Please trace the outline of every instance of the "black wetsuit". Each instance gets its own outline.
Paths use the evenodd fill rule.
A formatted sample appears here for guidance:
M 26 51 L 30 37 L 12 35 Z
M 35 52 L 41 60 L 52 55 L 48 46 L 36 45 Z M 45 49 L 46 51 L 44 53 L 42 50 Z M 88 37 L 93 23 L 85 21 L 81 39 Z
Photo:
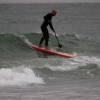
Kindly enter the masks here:
M 52 24 L 52 17 L 53 17 L 52 13 L 48 13 L 48 14 L 44 16 L 44 20 L 41 26 L 41 28 L 43 35 L 40 41 L 39 45 L 40 47 L 42 43 L 45 39 L 45 46 L 48 47 L 49 35 L 49 33 L 47 27 L 50 26 L 50 27 L 54 33 L 55 31 Z

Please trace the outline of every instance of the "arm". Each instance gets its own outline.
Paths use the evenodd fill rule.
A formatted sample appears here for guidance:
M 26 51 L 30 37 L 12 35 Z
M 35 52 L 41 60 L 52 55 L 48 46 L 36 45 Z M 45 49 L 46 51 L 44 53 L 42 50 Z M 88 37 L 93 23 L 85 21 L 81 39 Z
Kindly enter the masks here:
M 55 31 L 53 27 L 52 22 L 50 22 L 49 25 L 52 31 L 55 33 Z

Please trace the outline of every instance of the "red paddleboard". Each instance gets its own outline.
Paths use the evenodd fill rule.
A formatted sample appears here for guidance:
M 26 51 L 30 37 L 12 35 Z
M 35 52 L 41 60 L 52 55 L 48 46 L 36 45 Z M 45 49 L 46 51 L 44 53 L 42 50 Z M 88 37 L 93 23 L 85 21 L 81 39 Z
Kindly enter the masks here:
M 72 58 L 77 56 L 78 55 L 66 53 L 60 52 L 53 50 L 48 49 L 43 47 L 35 46 L 37 45 L 32 45 L 31 48 L 36 50 L 36 51 L 50 55 L 53 55 L 65 58 Z
M 37 46 L 31 43 L 26 37 L 22 35 L 22 36 L 19 37 L 31 48 L 37 51 L 48 55 L 52 55 L 61 57 L 66 58 L 73 58 L 78 56 L 74 54 L 65 53 L 56 51 L 57 50 L 45 49 L 47 48 Z

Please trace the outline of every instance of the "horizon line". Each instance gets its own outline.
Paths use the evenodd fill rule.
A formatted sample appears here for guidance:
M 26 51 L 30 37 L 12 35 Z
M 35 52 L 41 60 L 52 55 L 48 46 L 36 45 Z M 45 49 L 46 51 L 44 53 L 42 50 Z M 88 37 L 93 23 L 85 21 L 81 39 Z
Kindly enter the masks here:
M 76 2 L 72 2 L 68 1 L 70 2 L 4 2 L 0 3 L 1 4 L 55 4 L 68 3 L 100 3 L 100 2 L 92 2 L 94 1 L 90 2 L 84 2 L 80 1 Z

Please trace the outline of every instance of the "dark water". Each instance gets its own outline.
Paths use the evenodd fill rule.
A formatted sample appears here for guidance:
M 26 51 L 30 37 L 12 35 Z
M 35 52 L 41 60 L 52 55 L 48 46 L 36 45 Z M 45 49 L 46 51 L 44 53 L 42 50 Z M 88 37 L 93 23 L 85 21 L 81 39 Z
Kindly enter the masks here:
M 77 4 L 12 4 L 0 4 L 0 100 L 57 100 L 100 100 L 100 45 L 99 47 L 100 41 L 99 33 L 100 31 L 100 15 L 99 11 L 100 7 L 99 3 L 86 4 L 88 3 L 80 4 L 81 3 Z M 59 39 L 63 47 L 60 51 L 65 52 L 78 54 L 78 57 L 70 59 L 65 59 L 57 57 L 40 58 L 37 53 L 28 46 L 25 41 L 27 39 L 34 44 L 38 44 L 39 40 L 41 37 L 40 25 L 41 25 L 43 15 L 52 10 L 57 8 L 58 14 L 53 20 L 54 26 L 56 30 L 59 35 Z M 52 35 L 50 35 L 49 47 L 57 50 L 57 43 L 56 38 Z
M 52 9 L 56 9 L 58 11 L 58 15 L 55 17 L 53 21 L 54 25 L 55 28 L 59 35 L 60 34 L 69 33 L 86 34 L 84 35 L 88 34 L 96 36 L 100 31 L 100 15 L 99 11 L 100 7 L 100 3 L 95 3 L 87 4 L 89 3 L 82 4 L 84 3 L 80 3 L 76 4 L 12 4 L 14 5 L 8 4 L 9 5 L 1 4 L 0 7 L 0 32 L 3 33 L 18 33 L 23 32 L 21 33 L 32 32 L 40 32 L 40 24 L 42 23 L 43 17 L 46 13 L 50 12 Z

